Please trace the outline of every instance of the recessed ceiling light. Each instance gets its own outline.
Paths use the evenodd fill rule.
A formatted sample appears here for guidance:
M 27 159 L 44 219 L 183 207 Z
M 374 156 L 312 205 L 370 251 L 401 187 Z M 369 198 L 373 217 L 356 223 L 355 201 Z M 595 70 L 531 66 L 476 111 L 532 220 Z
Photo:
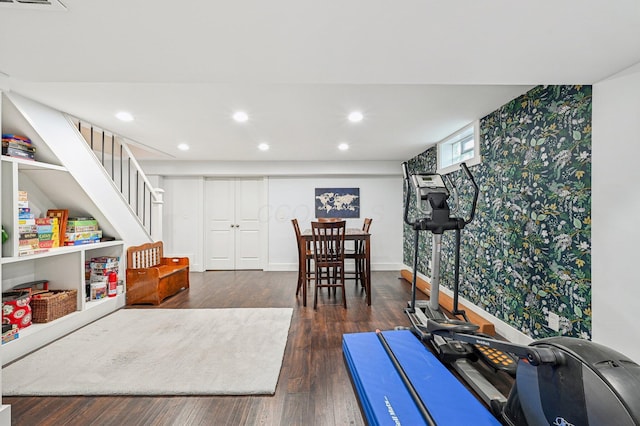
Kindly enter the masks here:
M 116 114 L 115 116 L 122 121 L 129 122 L 134 120 L 134 118 L 131 113 L 125 111 L 121 111 L 117 113 Z
M 266 143 L 261 143 L 258 145 L 258 149 L 262 151 L 266 151 L 269 150 L 269 145 Z
M 233 114 L 233 118 L 235 121 L 240 123 L 245 122 L 247 121 L 249 117 L 247 113 L 243 111 L 238 111 Z
M 346 143 L 342 143 L 338 145 L 338 149 L 342 151 L 345 151 L 349 149 L 349 145 Z
M 352 111 L 348 116 L 348 120 L 351 122 L 356 123 L 362 121 L 364 117 L 361 111 Z
M 188 151 L 190 147 L 189 146 L 189 145 L 185 143 L 182 143 L 178 145 L 178 149 L 182 151 Z

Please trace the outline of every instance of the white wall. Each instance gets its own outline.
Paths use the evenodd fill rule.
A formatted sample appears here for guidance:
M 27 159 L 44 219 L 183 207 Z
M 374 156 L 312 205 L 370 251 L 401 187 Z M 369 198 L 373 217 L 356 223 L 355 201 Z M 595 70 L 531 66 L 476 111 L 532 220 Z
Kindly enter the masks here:
M 267 235 L 262 252 L 266 253 L 265 270 L 297 270 L 296 244 L 291 219 L 297 217 L 302 228 L 307 228 L 314 217 L 314 191 L 316 187 L 359 187 L 361 197 L 361 218 L 348 220 L 348 227 L 362 227 L 363 217 L 372 217 L 372 270 L 399 270 L 402 264 L 402 176 L 398 174 L 394 176 L 337 176 L 331 177 L 287 176 L 266 178 L 267 201 L 261 210 L 261 219 L 266 223 Z M 151 178 L 152 182 L 164 190 L 163 239 L 165 243 L 165 252 L 169 255 L 190 256 L 192 271 L 204 271 L 203 211 L 204 177 L 164 176 Z
M 361 228 L 365 216 L 373 218 L 371 229 L 371 254 L 373 270 L 399 270 L 402 265 L 402 175 L 393 176 L 297 177 L 271 177 L 268 182 L 269 194 L 268 218 L 269 224 L 269 269 L 274 270 L 297 270 L 297 248 L 291 218 L 298 218 L 301 229 L 310 228 L 310 222 L 315 219 L 315 188 L 338 187 L 356 187 L 360 189 L 360 199 L 361 218 L 347 219 L 347 226 Z
M 640 120 L 640 63 L 626 71 L 593 86 L 592 193 L 592 326 L 593 340 L 618 350 L 635 361 L 640 363 L 640 329 L 637 325 L 637 316 L 640 306 L 640 282 L 637 267 L 639 261 L 640 223 L 637 219 L 640 208 L 640 167 L 638 163 L 640 156 L 640 133 L 638 127 Z
M 163 216 L 163 239 L 165 256 L 184 256 L 189 257 L 191 271 L 202 271 L 204 267 L 204 255 L 203 251 L 204 237 L 204 219 L 203 212 L 204 177 L 170 177 L 156 183 L 152 181 L 165 191 L 164 195 Z

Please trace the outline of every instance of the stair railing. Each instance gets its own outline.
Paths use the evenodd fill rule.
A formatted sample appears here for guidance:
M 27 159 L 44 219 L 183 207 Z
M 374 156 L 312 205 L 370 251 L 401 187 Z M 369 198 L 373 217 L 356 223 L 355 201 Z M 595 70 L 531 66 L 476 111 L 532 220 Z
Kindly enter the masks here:
M 124 138 L 118 135 L 85 122 L 77 118 L 69 116 L 69 118 L 81 134 L 123 197 L 151 238 L 156 241 L 162 239 L 162 216 L 161 211 L 163 190 L 153 186 L 139 164 Z

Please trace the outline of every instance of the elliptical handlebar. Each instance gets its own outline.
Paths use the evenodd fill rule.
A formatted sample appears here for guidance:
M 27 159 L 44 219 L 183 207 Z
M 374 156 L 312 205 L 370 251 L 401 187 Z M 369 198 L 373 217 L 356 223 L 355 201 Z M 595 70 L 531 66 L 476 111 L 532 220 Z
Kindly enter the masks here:
M 406 195 L 404 213 L 404 220 L 406 224 L 412 227 L 415 225 L 415 221 L 413 222 L 409 221 L 408 215 L 409 213 L 409 207 L 411 195 L 411 185 L 409 173 L 408 168 L 408 164 L 406 161 L 402 163 L 402 167 L 404 179 L 406 183 Z
M 460 165 L 464 173 L 471 183 L 474 189 L 474 193 L 473 197 L 472 206 L 469 218 L 464 220 L 465 225 L 470 223 L 474 219 L 477 201 L 479 194 L 479 188 L 474 178 L 467 167 L 466 163 L 462 162 Z

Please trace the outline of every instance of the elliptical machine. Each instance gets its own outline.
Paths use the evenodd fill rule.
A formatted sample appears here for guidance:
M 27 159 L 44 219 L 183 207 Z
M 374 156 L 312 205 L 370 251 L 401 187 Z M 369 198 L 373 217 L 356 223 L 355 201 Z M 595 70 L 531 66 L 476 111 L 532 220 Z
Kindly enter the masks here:
M 476 392 L 488 406 L 498 406 L 506 404 L 506 398 L 476 367 L 475 361 L 481 360 L 495 371 L 503 371 L 513 377 L 516 371 L 517 359 L 509 353 L 494 348 L 487 350 L 482 346 L 472 344 L 446 337 L 440 333 L 426 331 L 427 326 L 434 327 L 429 321 L 444 325 L 455 326 L 458 332 L 476 333 L 479 327 L 470 322 L 464 310 L 459 309 L 459 275 L 461 230 L 474 219 L 479 189 L 465 162 L 460 165 L 468 182 L 473 189 L 471 206 L 465 218 L 456 216 L 461 211 L 457 187 L 447 178 L 449 185 L 445 184 L 443 177 L 435 173 L 422 173 L 409 175 L 407 162 L 402 164 L 404 176 L 407 186 L 404 215 L 404 220 L 414 231 L 414 249 L 412 291 L 411 301 L 405 311 L 412 324 L 412 332 L 425 343 L 430 344 L 442 362 L 451 366 Z M 442 234 L 447 231 L 455 231 L 455 256 L 452 319 L 445 315 L 439 304 Z M 418 254 L 419 233 L 423 231 L 432 232 L 432 266 L 430 297 L 428 301 L 416 301 Z M 412 191 L 415 195 L 416 208 L 421 217 L 413 220 L 409 220 L 409 204 Z M 451 193 L 455 194 L 455 206 L 452 210 L 448 203 Z
M 431 294 L 428 303 L 419 305 L 420 309 L 424 310 L 428 318 L 439 320 L 449 320 L 442 311 L 439 304 L 439 279 L 442 238 L 442 234 L 446 231 L 454 230 L 456 239 L 455 273 L 453 293 L 453 315 L 460 315 L 468 322 L 465 312 L 458 308 L 459 265 L 460 247 L 460 231 L 474 219 L 479 189 L 465 162 L 460 165 L 473 187 L 473 199 L 471 208 L 467 218 L 457 217 L 451 217 L 451 210 L 448 203 L 450 192 L 441 175 L 434 173 L 426 173 L 409 175 L 407 162 L 402 163 L 404 177 L 407 183 L 404 217 L 404 222 L 414 230 L 414 259 L 413 270 L 417 271 L 419 231 L 430 231 L 433 237 L 432 254 L 432 271 Z M 425 216 L 413 221 L 409 221 L 409 203 L 411 195 L 410 187 L 412 183 L 415 190 L 417 210 Z M 416 292 L 416 274 L 413 273 L 412 298 L 407 310 L 407 314 L 413 314 L 417 311 Z M 449 185 L 457 192 L 454 185 Z
M 479 191 L 478 187 L 465 163 L 460 166 L 474 189 L 472 207 L 468 218 L 452 217 L 447 202 L 450 192 L 441 176 L 433 173 L 409 174 L 406 162 L 402 166 L 407 187 L 404 220 L 415 231 L 412 297 L 406 312 L 413 326 L 411 330 L 423 343 L 431 345 L 442 362 L 451 365 L 484 401 L 503 424 L 513 426 L 552 425 L 556 426 L 587 425 L 640 425 L 640 366 L 625 356 L 609 348 L 583 339 L 564 337 L 553 337 L 539 340 L 529 345 L 512 344 L 474 333 L 479 327 L 468 322 L 465 312 L 458 309 L 460 230 L 473 220 Z M 507 397 L 501 393 L 475 369 L 470 361 L 478 353 L 483 354 L 482 347 L 514 356 L 515 382 Z M 464 321 L 447 317 L 438 306 L 441 240 L 442 232 L 456 230 L 455 282 L 453 290 L 454 308 L 452 314 L 463 317 Z M 419 231 L 433 232 L 431 296 L 428 304 L 419 304 L 415 301 Z M 411 221 L 407 218 L 412 184 L 414 189 L 418 210 L 424 217 Z

